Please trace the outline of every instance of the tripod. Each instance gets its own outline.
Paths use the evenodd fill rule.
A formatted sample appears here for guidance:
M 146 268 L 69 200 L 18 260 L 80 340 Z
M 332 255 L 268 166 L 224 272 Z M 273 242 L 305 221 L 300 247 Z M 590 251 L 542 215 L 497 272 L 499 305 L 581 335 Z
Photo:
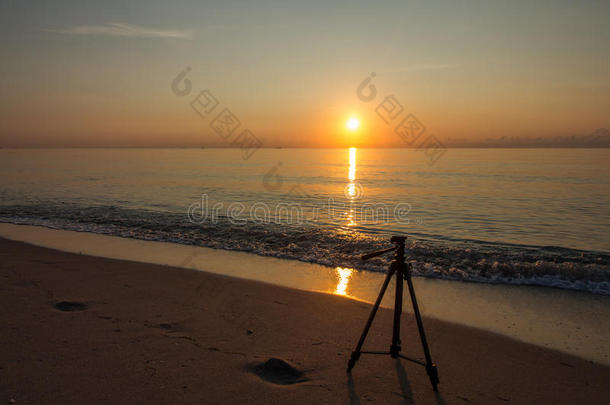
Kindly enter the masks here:
M 439 379 L 436 365 L 432 362 L 418 305 L 411 277 L 411 267 L 405 263 L 404 251 L 406 236 L 392 236 L 391 241 L 395 247 L 361 256 L 363 261 L 395 250 L 394 258 L 391 263 L 378 297 L 372 309 L 359 341 L 348 362 L 347 370 L 348 374 L 362 354 L 379 354 L 384 355 L 388 354 L 393 358 L 401 358 L 416 363 L 425 367 L 434 391 L 438 389 Z M 389 352 L 375 351 L 361 351 L 362 347 L 389 283 L 394 275 L 396 275 L 396 285 L 393 326 L 393 336 Z M 401 355 L 400 324 L 402 309 L 403 287 L 403 277 L 407 282 L 410 296 L 425 357 L 426 363 Z

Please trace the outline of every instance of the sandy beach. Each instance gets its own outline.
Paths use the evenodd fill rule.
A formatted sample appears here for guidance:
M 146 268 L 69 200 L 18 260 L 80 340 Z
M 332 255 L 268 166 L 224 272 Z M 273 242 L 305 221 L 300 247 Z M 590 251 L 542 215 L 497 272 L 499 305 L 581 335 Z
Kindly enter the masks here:
M 72 254 L 2 239 L 0 243 L 2 279 L 0 299 L 3 323 L 0 372 L 1 400 L 27 404 L 48 403 L 359 403 L 369 402 L 430 404 L 497 403 L 601 404 L 609 401 L 610 368 L 558 352 L 523 343 L 485 331 L 426 318 L 425 323 L 434 359 L 439 367 L 441 382 L 438 395 L 431 390 L 424 368 L 408 362 L 400 363 L 386 356 L 363 356 L 350 376 L 345 371 L 346 363 L 370 309 L 370 305 L 332 295 L 308 292 L 190 270 Z M 367 342 L 368 349 L 386 350 L 391 338 L 391 311 L 381 309 Z M 403 351 L 411 357 L 422 358 L 414 321 L 407 313 L 403 320 Z M 283 360 L 296 369 L 295 374 L 281 368 L 260 366 L 271 359 Z

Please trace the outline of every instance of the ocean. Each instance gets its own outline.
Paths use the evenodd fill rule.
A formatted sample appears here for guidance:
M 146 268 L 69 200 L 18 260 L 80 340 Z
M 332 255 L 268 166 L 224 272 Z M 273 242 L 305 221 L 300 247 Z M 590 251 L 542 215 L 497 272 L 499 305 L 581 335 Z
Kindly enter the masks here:
M 408 257 L 415 276 L 472 282 L 546 286 L 610 295 L 610 149 L 450 149 L 432 164 L 423 151 L 412 149 L 349 149 L 260 149 L 250 156 L 236 149 L 0 149 L 0 222 L 34 225 L 126 237 L 249 252 L 261 255 L 374 272 L 386 271 L 387 261 L 384 257 L 361 262 L 360 254 L 388 247 L 390 235 L 408 235 Z

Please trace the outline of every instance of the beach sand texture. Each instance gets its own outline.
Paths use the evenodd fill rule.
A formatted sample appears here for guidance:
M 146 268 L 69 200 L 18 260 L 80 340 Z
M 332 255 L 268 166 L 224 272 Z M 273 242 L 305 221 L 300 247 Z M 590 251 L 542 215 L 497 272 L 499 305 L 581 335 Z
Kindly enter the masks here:
M 602 365 L 484 331 L 428 318 L 424 320 L 433 357 L 438 366 L 441 381 L 439 394 L 433 392 L 423 368 L 412 363 L 395 361 L 387 356 L 362 356 L 351 375 L 345 374 L 346 363 L 368 315 L 371 305 L 332 295 L 302 291 L 191 270 L 72 254 L 2 239 L 0 245 L 2 335 L 0 371 L 0 400 L 19 404 L 90 403 L 324 403 L 508 404 L 610 404 L 610 368 Z M 381 308 L 365 345 L 369 349 L 387 350 L 391 339 L 392 311 Z M 423 358 L 414 320 L 408 313 L 403 316 L 402 351 L 411 357 Z

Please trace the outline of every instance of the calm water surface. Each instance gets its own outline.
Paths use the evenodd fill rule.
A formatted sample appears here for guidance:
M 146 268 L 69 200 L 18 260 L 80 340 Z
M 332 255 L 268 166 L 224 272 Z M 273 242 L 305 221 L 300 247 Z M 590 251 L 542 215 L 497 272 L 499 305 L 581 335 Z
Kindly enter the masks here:
M 610 149 L 451 149 L 432 167 L 421 151 L 402 149 L 260 149 L 248 161 L 235 149 L 71 149 L 63 150 L 0 150 L 0 221 L 41 225 L 137 238 L 249 251 L 259 254 L 380 272 L 385 268 L 382 258 L 365 264 L 356 259 L 361 252 L 386 246 L 388 235 L 399 233 L 410 235 L 410 255 L 416 275 L 460 280 L 545 285 L 610 294 Z

